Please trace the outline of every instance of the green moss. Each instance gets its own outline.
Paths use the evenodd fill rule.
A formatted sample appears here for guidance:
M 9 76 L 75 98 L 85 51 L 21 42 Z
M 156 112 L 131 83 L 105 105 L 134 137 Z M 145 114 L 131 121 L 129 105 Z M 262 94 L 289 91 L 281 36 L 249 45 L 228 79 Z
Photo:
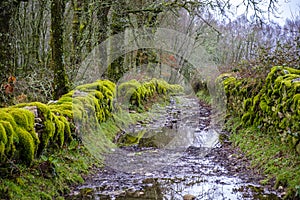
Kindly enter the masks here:
M 115 96 L 116 89 L 116 87 L 115 83 L 112 82 L 108 80 L 104 80 L 100 82 L 103 86 L 107 88 L 111 91 L 112 91 Z
M 5 125 L 5 129 L 6 129 L 12 133 L 9 134 L 13 134 L 12 129 L 13 129 L 16 134 L 16 137 L 12 138 L 13 142 L 15 142 L 15 145 L 12 145 L 11 148 L 12 150 L 16 149 L 16 153 L 20 160 L 28 165 L 30 165 L 33 161 L 36 150 L 36 143 L 37 137 L 32 137 L 36 135 L 34 135 L 26 130 L 23 126 L 27 127 L 28 128 L 22 119 L 17 118 L 23 115 L 17 115 L 18 112 L 15 111 L 13 112 L 15 117 L 15 120 L 11 114 L 6 112 L 9 109 L 5 109 L 5 113 L 4 110 L 0 111 L 0 120 L 6 121 Z M 15 121 L 16 118 L 17 122 L 21 125 L 19 126 Z M 22 111 L 18 110 L 21 112 L 25 110 L 23 108 Z M 24 119 L 27 116 L 25 115 L 24 114 Z M 1 123 L 1 124 L 3 128 L 3 123 Z M 10 125 L 6 124 L 9 123 Z M 16 148 L 13 147 L 15 146 Z
M 171 85 L 166 82 L 166 81 L 158 79 L 153 79 L 149 81 L 143 82 L 141 83 L 134 79 L 127 82 L 125 82 L 119 85 L 117 89 L 118 99 L 118 101 L 122 103 L 121 104 L 127 108 L 136 109 L 142 109 L 144 104 L 155 95 L 165 95 L 173 93 L 178 93 L 183 91 L 182 87 L 178 85 Z
M 55 133 L 53 137 L 53 142 L 60 148 L 64 145 L 64 141 L 65 137 L 64 132 L 65 134 L 64 128 L 65 130 L 65 126 L 64 122 L 61 121 L 59 117 L 53 114 L 53 121 L 55 125 Z
M 259 107 L 260 105 L 260 109 L 266 113 L 268 113 L 270 111 L 270 107 L 268 106 L 267 102 L 262 99 L 260 102 Z
M 31 165 L 31 164 L 34 159 L 35 152 L 36 150 L 34 142 L 34 140 L 29 132 L 28 133 L 25 129 L 17 127 L 19 128 L 15 129 L 19 139 L 19 143 L 16 146 L 19 156 L 22 162 L 26 163 L 27 165 Z
M 58 105 L 60 104 L 71 103 L 72 101 L 72 96 L 63 96 L 54 104 Z
M 243 125 L 244 123 L 247 127 L 248 126 L 253 124 L 253 113 L 251 112 L 246 112 L 242 117 Z
M 9 112 L 14 119 L 16 123 L 20 128 L 24 128 L 27 132 L 29 132 L 34 140 L 35 150 L 38 145 L 39 145 L 40 141 L 34 128 L 34 114 L 28 110 L 27 109 L 17 108 L 10 108 L 6 111 Z
M 15 130 L 17 127 L 17 125 L 14 119 L 9 113 L 3 111 L 5 110 L 1 109 L 0 110 L 0 120 L 6 121 L 10 123 Z
M 77 85 L 76 90 L 87 92 L 97 90 L 99 91 L 100 90 L 100 86 L 99 81 L 92 83 L 78 86 Z
M 6 133 L 7 139 L 0 139 L 0 154 L 6 156 L 8 149 L 5 145 L 10 144 L 11 149 L 15 149 L 15 154 L 13 154 L 13 160 L 24 162 L 29 165 L 35 164 L 30 168 L 26 168 L 16 180 L 6 180 L 0 186 L 0 198 L 16 198 L 41 199 L 45 198 L 59 199 L 60 195 L 69 191 L 67 185 L 84 181 L 80 175 L 82 172 L 88 172 L 89 167 L 96 162 L 90 156 L 83 153 L 86 149 L 78 144 L 73 145 L 76 140 L 72 140 L 78 133 L 81 129 L 87 131 L 93 136 L 97 136 L 96 139 L 92 137 L 93 141 L 104 151 L 108 147 L 113 145 L 111 141 L 115 139 L 116 134 L 120 132 L 120 128 L 116 123 L 121 117 L 117 117 L 116 113 L 112 114 L 113 106 L 113 99 L 116 95 L 115 84 L 105 80 L 79 87 L 83 92 L 76 90 L 65 95 L 56 102 L 47 105 L 37 102 L 16 105 L 6 110 L 0 109 L 0 116 L 0 133 Z M 176 85 L 170 85 L 164 81 L 154 79 L 143 83 L 139 83 L 139 87 L 136 87 L 134 91 L 142 106 L 146 101 L 159 93 L 166 94 L 179 91 L 183 91 L 183 87 Z M 37 147 L 34 140 L 34 114 L 22 107 L 29 107 L 36 106 L 38 112 L 36 117 L 40 118 L 39 122 L 41 126 L 37 130 L 40 143 L 38 146 L 38 155 L 42 155 L 34 160 Z M 89 132 L 94 130 L 93 124 L 89 124 L 95 119 L 97 124 L 101 122 L 99 127 L 95 133 Z M 130 122 L 124 119 L 119 121 L 125 124 Z M 75 174 L 69 173 L 76 170 Z M 54 149 L 60 148 L 59 152 Z M 47 167 L 44 170 L 45 162 Z M 73 163 L 68 163 L 71 159 Z M 46 152 L 44 148 L 48 148 Z M 77 155 L 76 160 L 74 155 Z
M 136 90 L 136 89 L 140 87 L 142 85 L 136 80 L 134 79 L 127 82 L 121 83 L 117 88 L 117 97 L 119 102 L 124 103 L 129 103 L 131 97 Z
M 59 120 L 64 123 L 64 141 L 72 141 L 73 139 L 71 131 L 70 122 L 63 116 L 58 116 Z
M 106 94 L 107 91 L 109 91 L 113 94 L 107 94 L 109 95 L 105 97 L 108 98 L 110 96 L 114 96 L 115 90 L 115 84 L 112 82 L 108 80 L 99 80 L 95 82 L 90 84 L 87 84 L 76 87 L 76 91 L 77 90 L 85 92 L 89 92 L 97 90 L 98 91 L 103 92 L 101 93 Z
M 1 123 L 0 124 L 0 163 L 4 161 L 5 159 L 5 149 L 7 148 L 4 148 L 8 145 L 6 145 L 8 141 L 8 140 L 5 129 Z
M 65 148 L 50 155 L 46 153 L 41 160 L 41 158 L 36 160 L 31 168 L 25 168 L 23 165 L 15 164 L 18 169 L 18 174 L 14 174 L 14 178 L 1 177 L 0 192 L 0 199 L 64 199 L 64 197 L 70 193 L 70 186 L 84 182 L 82 177 L 88 173 L 93 173 L 92 169 L 101 167 L 103 165 L 99 161 L 93 158 L 91 154 L 87 151 L 85 147 L 74 141 L 70 147 Z M 44 168 L 41 166 L 45 166 L 45 163 L 50 163 L 49 167 Z
M 5 128 L 3 126 L 1 122 L 0 125 L 0 141 L 4 143 L 5 145 L 8 141 L 8 140 Z
M 40 155 L 47 146 L 49 142 L 53 137 L 55 132 L 55 126 L 53 122 L 52 123 L 53 118 L 52 117 L 52 113 L 48 105 L 38 102 L 32 102 L 30 103 L 25 103 L 16 105 L 15 107 L 17 107 L 21 108 L 27 106 L 35 106 L 37 107 L 38 115 L 41 119 L 43 124 L 43 130 L 38 137 L 39 137 L 40 143 L 37 150 L 37 154 Z
M 282 68 L 286 70 L 290 72 L 288 73 L 300 75 L 300 70 L 298 69 L 287 67 Z
M 227 97 L 226 108 L 227 106 L 227 112 L 232 116 L 242 117 L 243 124 L 246 126 L 250 126 L 254 125 L 261 128 L 265 134 L 270 134 L 273 136 L 288 137 L 289 134 L 300 140 L 299 128 L 300 114 L 300 105 L 299 101 L 300 83 L 294 80 L 300 77 L 299 74 L 299 70 L 277 66 L 272 68 L 265 81 L 264 80 L 238 79 L 229 74 L 218 77 L 218 81 L 221 81 Z M 295 145 L 290 145 L 286 142 L 285 145 L 290 146 L 290 147 Z M 282 141 L 288 141 L 286 138 Z M 242 102 L 244 106 L 240 106 Z
M 4 128 L 7 139 L 7 142 L 3 142 L 5 143 L 5 153 L 8 158 L 11 158 L 13 155 L 15 151 L 14 141 L 18 142 L 18 139 L 15 132 L 14 131 L 11 124 L 10 123 L 6 121 L 1 121 L 0 119 L 0 123 L 3 127 Z M 0 140 L 1 142 L 1 138 Z
M 0 140 L 0 163 L 6 160 L 5 153 L 5 143 L 4 145 L 3 141 Z
M 265 182 L 266 183 L 270 180 L 275 179 L 276 181 L 275 187 L 283 186 L 287 192 L 284 198 L 289 199 L 294 199 L 296 192 L 296 186 L 300 184 L 300 176 L 299 172 L 300 168 L 299 163 L 300 159 L 293 149 L 286 145 L 282 145 L 282 141 L 277 137 L 266 134 L 262 132 L 258 129 L 252 126 L 239 130 L 239 132 L 230 136 L 232 143 L 240 148 L 251 161 L 252 166 L 263 172 L 268 178 Z M 233 126 L 232 124 L 226 124 L 229 128 Z M 238 123 L 239 119 L 234 119 L 236 120 L 235 124 Z
M 29 103 L 23 103 L 15 105 L 14 107 L 22 108 L 26 106 L 36 106 L 38 108 L 38 112 L 39 116 L 43 116 L 46 119 L 51 119 L 51 111 L 48 105 L 38 102 L 33 102 Z
M 299 185 L 299 181 L 294 181 L 299 168 L 289 169 L 290 165 L 277 167 L 283 164 L 283 160 L 298 151 L 300 138 L 299 125 L 300 127 L 300 95 L 300 82 L 294 81 L 300 77 L 300 70 L 278 66 L 272 68 L 266 79 L 267 80 L 257 81 L 245 79 L 237 79 L 229 75 L 221 76 L 217 79 L 222 82 L 227 96 L 227 109 L 231 116 L 242 116 L 243 127 L 247 130 L 238 136 L 234 136 L 235 144 L 239 145 L 242 149 L 251 158 L 255 158 L 254 163 L 258 163 L 255 167 L 264 167 L 265 173 L 275 174 L 277 178 L 277 185 L 283 185 L 289 188 L 286 196 L 290 197 L 294 192 L 295 185 Z M 281 150 L 287 157 L 277 159 L 270 159 L 272 153 L 276 153 Z M 278 149 L 273 149 L 274 143 L 276 143 Z M 260 131 L 253 128 L 255 127 L 260 128 Z M 274 139 L 275 141 L 269 140 L 269 137 Z M 241 102 L 244 102 L 241 109 Z M 279 161 L 275 164 L 274 160 Z M 297 159 L 293 157 L 292 161 Z M 264 142 L 260 143 L 262 139 Z
M 245 110 L 250 110 L 250 106 L 252 105 L 252 98 L 248 98 L 244 101 L 243 108 Z
M 230 92 L 229 88 L 230 84 L 233 84 L 236 80 L 236 78 L 234 77 L 230 77 L 226 78 L 223 82 L 223 83 L 226 94 L 229 94 Z
M 73 118 L 73 110 L 72 112 L 73 107 L 72 102 L 68 103 L 59 104 L 49 105 L 49 110 L 50 108 L 51 112 L 55 113 L 57 115 L 62 115 L 68 117 L 71 121 Z
M 17 126 L 13 118 L 9 113 L 3 112 L 3 110 L 0 110 L 0 119 L 1 123 L 4 127 L 6 132 L 7 137 L 8 135 L 9 144 L 11 143 L 18 143 L 19 141 L 19 139 L 15 131 L 17 127 Z M 14 145 L 15 144 L 12 144 L 11 148 L 13 153 L 15 148 Z M 5 149 L 9 150 L 10 148 L 8 147 Z M 11 138 L 11 142 L 10 140 Z

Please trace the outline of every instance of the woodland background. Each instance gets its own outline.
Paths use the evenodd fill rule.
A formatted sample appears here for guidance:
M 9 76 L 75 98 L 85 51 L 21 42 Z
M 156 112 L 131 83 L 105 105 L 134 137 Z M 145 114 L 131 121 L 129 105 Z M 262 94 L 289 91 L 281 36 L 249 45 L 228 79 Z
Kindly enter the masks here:
M 253 0 L 244 0 L 245 14 L 235 18 L 229 17 L 232 6 L 230 1 L 222 0 L 189 1 L 175 0 L 122 0 L 116 1 L 104 0 L 3 0 L 0 3 L 0 81 L 1 85 L 0 100 L 2 107 L 22 102 L 33 101 L 47 102 L 52 99 L 57 99 L 72 88 L 81 63 L 89 54 L 93 48 L 100 44 L 112 35 L 122 32 L 127 28 L 135 28 L 146 27 L 155 30 L 159 27 L 173 29 L 195 37 L 198 44 L 204 47 L 221 71 L 231 71 L 238 72 L 240 76 L 247 76 L 264 78 L 272 66 L 277 65 L 287 66 L 299 69 L 300 49 L 300 18 L 299 14 L 292 19 L 287 19 L 284 25 L 282 26 L 265 18 L 266 14 L 277 15 L 278 0 L 259 1 Z M 116 81 L 128 70 L 138 65 L 148 63 L 159 56 L 157 67 L 162 62 L 178 62 L 177 70 L 187 70 L 188 65 L 180 64 L 180 59 L 168 54 L 158 55 L 157 51 L 141 49 L 137 51 L 129 53 L 130 61 L 127 55 L 119 58 L 111 64 L 101 78 L 105 78 Z M 198 86 L 197 77 L 185 77 L 191 80 L 196 90 Z M 254 15 L 249 16 L 247 9 L 255 10 Z

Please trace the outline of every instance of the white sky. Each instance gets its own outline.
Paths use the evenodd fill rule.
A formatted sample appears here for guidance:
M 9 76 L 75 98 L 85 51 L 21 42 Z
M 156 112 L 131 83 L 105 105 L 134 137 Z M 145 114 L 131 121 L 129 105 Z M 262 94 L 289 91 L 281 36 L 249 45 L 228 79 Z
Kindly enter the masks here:
M 293 16 L 300 15 L 300 4 L 299 0 L 280 0 L 279 2 L 280 6 L 278 11 L 283 13 L 281 15 L 283 19 L 281 19 L 281 21 L 283 20 L 284 22 L 285 18 L 293 18 Z
M 300 15 L 300 1 L 298 0 L 279 0 L 279 4 L 278 9 L 279 14 L 277 15 L 281 18 L 270 18 L 281 25 L 285 24 L 284 23 L 286 18 L 293 18 L 293 16 Z M 239 7 L 237 11 L 237 15 L 240 15 L 244 13 L 245 11 L 245 7 Z M 241 0 L 233 0 L 231 1 L 233 5 L 238 5 L 243 1 Z M 251 12 L 249 12 L 249 15 L 251 15 Z M 266 8 L 267 10 L 267 6 L 266 4 Z M 265 0 L 264 2 L 266 2 Z

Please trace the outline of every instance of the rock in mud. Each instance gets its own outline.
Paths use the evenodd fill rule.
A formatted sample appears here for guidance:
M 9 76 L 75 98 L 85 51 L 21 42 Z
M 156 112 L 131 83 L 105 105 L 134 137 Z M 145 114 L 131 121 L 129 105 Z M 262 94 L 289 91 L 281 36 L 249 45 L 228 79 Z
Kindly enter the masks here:
M 194 200 L 197 198 L 195 196 L 190 194 L 187 194 L 183 196 L 183 200 Z

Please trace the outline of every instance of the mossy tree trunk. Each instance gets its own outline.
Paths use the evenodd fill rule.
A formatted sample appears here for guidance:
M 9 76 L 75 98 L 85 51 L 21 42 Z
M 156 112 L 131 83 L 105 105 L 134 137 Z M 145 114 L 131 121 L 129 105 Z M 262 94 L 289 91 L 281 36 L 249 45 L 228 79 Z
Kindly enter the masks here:
M 81 49 L 80 44 L 82 37 L 81 38 L 82 32 L 82 31 L 80 27 L 81 25 L 82 8 L 82 0 L 72 0 L 71 3 L 72 3 L 73 13 L 72 33 L 72 52 L 70 60 L 71 68 L 73 71 L 73 72 L 70 78 L 73 80 L 75 76 L 81 62 L 82 57 L 81 53 Z
M 0 42 L 0 69 L 1 71 L 0 76 L 1 82 L 3 82 L 5 78 L 7 71 L 7 70 L 11 69 L 10 64 L 10 56 L 9 37 L 9 20 L 11 16 L 10 12 L 6 12 L 5 10 L 6 10 L 5 2 L 2 2 L 1 0 L 0 7 Z
M 63 60 L 63 16 L 65 5 L 64 0 L 52 0 L 51 5 L 51 46 L 52 54 L 51 67 L 53 71 L 54 75 L 53 88 L 53 97 L 54 99 L 58 99 L 60 97 L 64 94 L 68 92 L 69 88 L 69 81 L 68 77 L 66 73 L 66 69 Z
M 21 1 L 27 1 L 25 0 L 1 0 L 0 3 L 0 83 L 1 83 L 9 76 L 13 73 L 12 68 L 13 70 L 12 64 L 13 66 L 12 55 L 11 51 L 12 49 L 10 39 L 10 21 L 14 13 L 17 9 Z
M 128 17 L 127 13 L 126 13 L 121 10 L 124 9 L 116 5 L 114 5 L 111 9 L 111 13 L 109 17 L 109 31 L 110 35 L 113 35 L 118 34 L 124 32 L 126 27 L 125 27 L 127 23 Z M 108 64 L 106 74 L 105 74 L 108 79 L 114 82 L 117 82 L 122 76 L 125 72 L 123 67 L 124 61 L 124 56 L 119 56 L 118 58 L 112 59 L 112 57 L 108 56 L 108 60 L 107 62 Z M 118 52 L 120 48 L 124 45 L 124 40 L 122 40 L 117 44 L 110 39 L 108 49 L 109 54 L 111 55 L 115 55 L 115 52 Z
M 97 16 L 99 23 L 98 41 L 99 45 L 100 44 L 106 40 L 108 36 L 108 25 L 109 21 L 108 20 L 108 16 L 110 9 L 112 5 L 112 1 L 110 0 L 101 0 L 103 1 L 99 1 L 98 4 L 99 9 L 97 11 Z
M 153 29 L 153 33 L 155 31 L 158 24 L 158 16 L 162 11 L 160 7 L 155 5 L 154 1 L 135 1 L 123 0 L 123 2 L 118 4 L 113 4 L 111 7 L 109 17 L 109 31 L 110 35 L 118 34 L 123 32 L 124 34 L 124 40 L 118 42 L 118 44 L 111 44 L 108 50 L 112 56 L 117 51 L 129 41 L 123 41 L 127 39 L 131 40 L 135 40 L 134 34 L 127 32 L 125 33 L 126 28 L 141 29 L 145 29 L 146 32 L 148 27 L 149 28 Z M 136 66 L 145 65 L 149 64 L 149 55 L 154 55 L 152 50 L 140 49 L 138 51 L 130 52 L 124 55 L 118 57 L 113 60 L 108 56 L 108 64 L 106 74 L 105 74 L 108 79 L 115 82 L 119 80 L 123 75 L 125 73 Z M 150 68 L 153 67 L 149 65 Z

